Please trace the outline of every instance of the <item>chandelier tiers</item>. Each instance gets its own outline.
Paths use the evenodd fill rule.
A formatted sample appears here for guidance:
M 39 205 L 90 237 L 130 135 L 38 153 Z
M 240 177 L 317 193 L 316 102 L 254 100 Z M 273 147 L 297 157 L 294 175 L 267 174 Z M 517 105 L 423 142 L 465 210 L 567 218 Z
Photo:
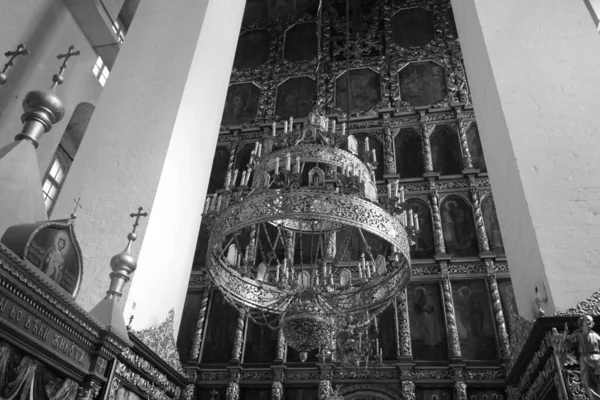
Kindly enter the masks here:
M 366 138 L 361 153 L 356 139 L 351 135 L 346 135 L 346 125 L 337 131 L 334 123 L 313 111 L 302 124 L 295 124 L 292 118 L 284 123 L 282 132 L 274 122 L 272 131 L 256 144 L 249 163 L 238 181 L 239 171 L 230 165 L 227 172 L 224 188 L 206 199 L 203 221 L 211 230 L 206 263 L 209 276 L 228 301 L 256 322 L 274 329 L 281 328 L 287 343 L 301 353 L 302 359 L 310 349 L 331 347 L 334 335 L 350 326 L 365 326 L 391 303 L 410 280 L 409 245 L 418 231 L 416 217 L 405 212 L 404 191 L 395 183 L 394 196 L 388 184 L 388 195 L 379 202 L 375 181 L 376 155 Z

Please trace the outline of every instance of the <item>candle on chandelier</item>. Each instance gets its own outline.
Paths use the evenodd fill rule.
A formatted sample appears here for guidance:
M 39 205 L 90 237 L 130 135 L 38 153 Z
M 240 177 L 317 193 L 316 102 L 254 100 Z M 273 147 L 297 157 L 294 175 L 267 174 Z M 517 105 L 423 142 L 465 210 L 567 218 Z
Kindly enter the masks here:
M 289 122 L 289 127 L 290 131 L 293 131 L 293 117 L 290 117 Z
M 246 174 L 247 174 L 246 170 L 244 171 L 243 172 L 241 177 L 240 186 L 246 185 L 245 184 Z
M 229 188 L 231 181 L 232 176 L 231 175 L 231 171 L 229 170 L 226 175 L 225 186 L 224 184 L 225 189 Z
M 397 199 L 398 195 L 399 183 L 397 179 L 394 184 L 395 188 L 394 189 L 394 194 L 395 192 L 394 197 L 396 197 Z
M 257 156 L 260 157 L 261 157 L 262 151 L 262 143 L 259 143 L 258 148 Z
M 276 278 L 275 276 L 276 281 L 279 281 L 280 279 L 280 265 L 281 264 L 277 263 L 276 270 Z
M 289 171 L 291 170 L 291 157 L 290 153 L 286 153 L 286 170 Z
M 250 177 L 251 177 L 252 169 L 253 168 L 248 168 L 245 181 L 244 184 L 246 186 L 248 185 Z
M 418 214 L 416 213 L 413 214 L 414 218 L 414 227 L 417 232 L 419 229 L 419 221 Z
M 369 137 L 366 137 L 365 140 L 365 151 L 368 152 L 370 151 L 369 141 Z
M 388 182 L 387 187 L 388 198 L 391 198 L 392 196 L 391 187 L 391 183 L 389 183 Z
M 284 121 L 284 133 L 288 134 L 286 133 L 288 133 L 288 122 L 286 121 Z
M 207 213 L 209 211 L 211 203 L 211 197 L 209 196 L 207 196 L 205 202 L 204 213 Z
M 378 318 L 376 317 L 374 317 L 374 325 L 376 330 L 378 330 Z
M 377 182 L 376 181 L 375 172 L 373 171 L 371 171 L 371 178 L 373 183 Z
M 284 272 L 284 276 L 285 280 L 288 280 L 289 274 L 289 272 L 287 266 L 287 258 L 285 259 L 284 260 L 283 268 Z
M 239 171 L 238 169 L 235 169 L 232 181 L 233 186 L 237 185 L 236 184 L 237 179 Z
M 327 119 L 325 119 L 325 132 L 327 132 L 329 128 L 329 120 Z
M 346 123 L 343 123 L 342 126 L 342 135 L 345 135 L 346 133 Z
M 245 254 L 244 259 L 245 264 L 248 264 L 249 256 L 249 250 L 250 246 L 246 246 L 245 250 Z
M 220 212 L 221 208 L 221 205 L 223 196 L 221 195 L 217 195 L 218 197 L 217 196 L 216 208 L 216 212 Z
M 355 176 L 356 176 L 356 164 L 353 163 L 352 166 L 352 175 Z
M 300 173 L 300 156 L 296 156 L 296 172 L 299 173 Z
M 371 269 L 369 263 L 368 265 L 364 259 L 363 260 L 364 266 L 366 270 L 367 274 L 367 278 L 371 279 Z
M 334 133 L 335 133 L 336 127 L 336 120 L 332 120 L 331 123 L 331 132 Z
M 363 275 L 362 262 L 359 262 L 358 265 L 359 278 L 363 279 Z
M 413 226 L 414 218 L 413 214 L 413 210 L 411 208 L 408 212 L 408 226 L 411 227 Z
M 376 150 L 374 149 L 372 149 L 372 161 L 375 162 L 377 161 L 376 154 Z
M 280 159 L 277 155 L 277 157 L 275 157 L 275 174 L 278 175 L 279 173 L 279 167 Z
M 272 125 L 272 136 L 275 137 L 276 135 L 276 122 L 273 122 Z
M 403 185 L 400 189 L 400 201 L 403 202 L 405 201 L 405 190 Z

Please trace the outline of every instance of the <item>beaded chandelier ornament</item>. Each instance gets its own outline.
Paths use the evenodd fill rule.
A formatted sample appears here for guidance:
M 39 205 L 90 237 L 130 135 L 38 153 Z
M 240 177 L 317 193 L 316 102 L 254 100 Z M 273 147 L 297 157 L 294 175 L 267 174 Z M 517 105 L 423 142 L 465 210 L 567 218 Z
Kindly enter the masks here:
M 418 230 L 417 217 L 405 214 L 404 191 L 397 184 L 388 184 L 387 196 L 379 198 L 375 181 L 377 162 L 375 149 L 371 150 L 368 137 L 360 147 L 356 138 L 346 133 L 346 123 L 336 130 L 336 121 L 325 118 L 318 99 L 312 112 L 299 122 L 291 118 L 281 126 L 274 122 L 271 131 L 256 143 L 246 170 L 241 175 L 229 165 L 223 189 L 206 199 L 203 222 L 209 226 L 210 232 L 206 264 L 211 280 L 229 302 L 257 323 L 281 330 L 288 345 L 300 352 L 300 358 L 304 362 L 308 351 L 318 348 L 334 353 L 341 332 L 351 332 L 355 335 L 357 326 L 366 326 L 394 300 L 410 279 L 409 244 Z M 315 72 L 318 80 L 320 49 Z

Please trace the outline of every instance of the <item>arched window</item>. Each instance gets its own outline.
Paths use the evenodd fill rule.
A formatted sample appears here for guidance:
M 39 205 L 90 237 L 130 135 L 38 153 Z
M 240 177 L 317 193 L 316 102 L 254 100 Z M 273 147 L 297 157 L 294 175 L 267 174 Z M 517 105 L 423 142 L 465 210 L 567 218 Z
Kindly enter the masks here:
M 433 258 L 435 254 L 435 250 L 434 246 L 431 215 L 429 206 L 425 202 L 418 200 L 409 200 L 407 202 L 409 209 L 418 216 L 419 224 L 419 233 L 417 236 L 417 241 L 415 246 L 411 247 L 410 254 L 411 258 L 417 259 L 428 258 Z
M 436 129 L 430 137 L 431 153 L 434 173 L 435 172 L 441 173 L 441 175 L 454 175 L 461 174 L 462 168 L 462 160 L 460 146 L 457 133 L 446 127 L 441 127 Z
M 358 146 L 358 150 L 359 156 L 365 153 L 366 145 L 366 139 L 369 138 L 369 153 L 374 149 L 375 151 L 378 164 L 377 168 L 375 171 L 375 178 L 382 181 L 384 173 L 384 165 L 383 158 L 384 154 L 383 150 L 383 143 L 377 138 L 371 135 L 365 134 L 353 134 L 357 141 Z
M 75 157 L 90 120 L 95 108 L 94 104 L 83 102 L 77 105 L 66 128 L 50 165 L 42 180 L 43 195 L 47 213 L 50 215 L 66 176 Z
M 422 177 L 424 172 L 424 167 L 421 135 L 414 130 L 410 129 L 411 130 L 403 130 L 395 137 L 396 167 L 401 179 L 409 178 Z
M 456 196 L 449 196 L 441 204 L 441 212 L 443 232 L 447 254 L 454 256 L 476 256 L 479 251 L 473 215 L 471 207 L 463 198 Z

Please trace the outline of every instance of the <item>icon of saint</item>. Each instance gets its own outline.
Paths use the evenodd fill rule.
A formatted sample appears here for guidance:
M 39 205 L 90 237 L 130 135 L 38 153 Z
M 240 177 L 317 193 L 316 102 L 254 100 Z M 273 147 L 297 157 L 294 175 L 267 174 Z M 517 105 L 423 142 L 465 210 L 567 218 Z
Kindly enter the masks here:
M 42 258 L 39 268 L 51 279 L 60 284 L 61 281 L 64 274 L 65 252 L 66 244 L 66 240 L 63 236 L 59 236 L 56 244 L 47 249 Z

